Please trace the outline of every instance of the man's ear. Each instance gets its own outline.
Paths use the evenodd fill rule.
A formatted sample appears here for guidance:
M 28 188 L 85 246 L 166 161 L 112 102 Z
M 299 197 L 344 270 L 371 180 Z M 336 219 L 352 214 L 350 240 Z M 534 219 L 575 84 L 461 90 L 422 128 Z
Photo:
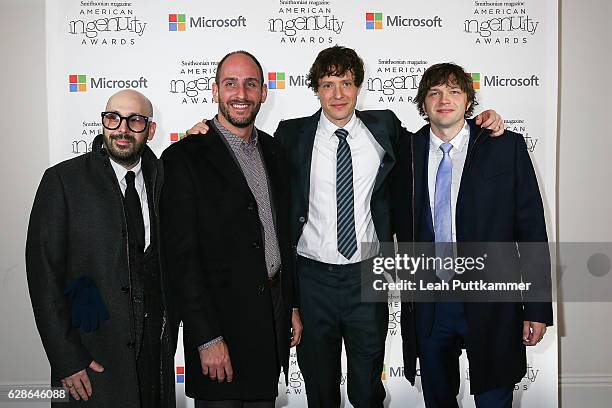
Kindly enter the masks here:
M 215 81 L 212 86 L 212 93 L 214 102 L 218 103 L 218 87 Z
M 148 141 L 152 140 L 155 134 L 156 128 L 156 122 L 151 122 L 149 125 L 147 132 L 147 139 Z

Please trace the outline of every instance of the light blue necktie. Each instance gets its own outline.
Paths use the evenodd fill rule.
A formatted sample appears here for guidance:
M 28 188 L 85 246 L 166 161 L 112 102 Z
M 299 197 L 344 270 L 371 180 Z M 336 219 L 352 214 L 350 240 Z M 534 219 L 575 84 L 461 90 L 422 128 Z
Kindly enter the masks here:
M 452 245 L 451 187 L 452 171 L 452 162 L 449 153 L 453 146 L 451 143 L 444 143 L 439 147 L 443 152 L 443 157 L 439 165 L 436 176 L 434 203 L 434 228 L 436 247 L 436 257 L 443 260 L 453 256 Z M 442 281 L 449 281 L 455 273 L 452 269 L 436 268 L 436 274 Z
M 339 138 L 339 143 L 337 149 L 336 180 L 337 220 L 337 249 L 348 261 L 354 255 L 357 250 L 357 246 L 354 216 L 354 206 L 353 175 L 351 153 L 350 148 L 346 139 L 349 133 L 344 129 L 340 128 L 335 131 L 335 135 Z

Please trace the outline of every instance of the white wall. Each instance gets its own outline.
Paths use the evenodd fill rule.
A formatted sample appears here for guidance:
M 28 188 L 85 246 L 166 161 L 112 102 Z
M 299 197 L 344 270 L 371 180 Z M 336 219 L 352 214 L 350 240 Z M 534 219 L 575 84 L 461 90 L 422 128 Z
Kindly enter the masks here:
M 609 0 L 561 0 L 561 83 L 558 192 L 558 230 L 560 242 L 612 242 L 612 169 L 611 165 L 612 143 L 612 133 L 610 129 L 612 93 L 609 86 L 612 42 L 612 14 Z M 610 316 L 612 303 L 566 303 L 559 306 L 560 338 L 560 360 L 562 400 L 564 407 L 610 407 L 612 396 L 612 328 Z
M 0 183 L 3 196 L 0 217 L 2 235 L 0 249 L 0 384 L 34 384 L 48 382 L 49 370 L 34 324 L 25 280 L 24 245 L 28 217 L 36 187 L 48 160 L 48 146 L 46 130 L 46 110 L 44 0 L 1 0 L 0 9 L 4 18 L 0 28 L 0 76 L 3 80 L 0 101 L 0 124 L 2 177 Z M 610 25 L 612 15 L 609 0 L 561 0 L 561 93 L 560 111 L 558 241 L 593 241 L 612 242 L 612 185 L 610 164 L 612 157 L 612 130 L 603 124 L 612 117 L 611 88 L 607 70 L 612 64 L 610 53 L 612 39 Z M 611 304 L 567 303 L 559 307 L 562 399 L 564 407 L 608 407 L 612 398 L 612 353 L 609 348 L 612 331 L 610 320 Z
M 29 384 L 49 382 L 49 366 L 35 327 L 26 282 L 24 260 L 24 249 L 28 218 L 36 188 L 48 161 L 47 120 L 45 66 L 44 11 L 44 0 L 2 0 L 0 6 L 3 22 L 0 26 L 0 76 L 2 80 L 0 104 L 0 141 L 1 166 L 0 189 L 3 193 L 0 221 L 2 234 L 0 248 L 0 384 L 23 383 Z

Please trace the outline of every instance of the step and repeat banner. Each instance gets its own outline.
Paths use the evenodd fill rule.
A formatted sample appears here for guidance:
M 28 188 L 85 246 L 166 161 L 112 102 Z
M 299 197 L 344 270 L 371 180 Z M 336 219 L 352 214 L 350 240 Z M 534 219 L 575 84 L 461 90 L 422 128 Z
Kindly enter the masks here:
M 211 94 L 218 60 L 229 51 L 248 50 L 262 62 L 269 93 L 256 121 L 258 127 L 272 134 L 280 120 L 313 114 L 320 106 L 316 97 L 306 86 L 306 73 L 320 50 L 338 44 L 354 48 L 365 62 L 366 72 L 357 109 L 392 109 L 409 130 L 417 130 L 424 124 L 413 102 L 424 69 L 437 62 L 451 61 L 463 66 L 472 75 L 481 109 L 493 108 L 503 116 L 509 129 L 523 134 L 535 165 L 545 203 L 550 237 L 554 237 L 555 204 L 558 49 L 558 1 L 548 0 L 502 1 L 445 0 L 433 1 L 359 0 L 235 0 L 229 5 L 222 2 L 141 0 L 126 1 L 46 0 L 48 115 L 51 165 L 90 151 L 93 138 L 101 132 L 100 114 L 109 96 L 120 89 L 135 88 L 153 101 L 157 132 L 150 145 L 158 155 L 170 144 L 184 137 L 184 131 L 203 118 L 210 118 L 218 111 Z M 537 348 L 529 350 L 527 375 L 516 385 L 515 407 L 557 407 L 557 334 L 554 326 Z M 385 367 L 381 375 L 386 388 L 388 407 L 423 406 L 420 382 L 414 388 L 403 378 L 399 303 L 391 296 Z M 306 407 L 305 385 L 293 349 L 288 387 L 281 374 L 277 406 Z M 183 350 L 180 344 L 176 359 L 177 406 L 192 407 L 194 402 L 184 396 Z M 464 407 L 474 407 L 469 391 L 468 362 L 463 358 L 460 398 Z M 345 396 L 346 373 L 343 369 L 342 385 Z M 351 406 L 344 395 L 343 406 Z

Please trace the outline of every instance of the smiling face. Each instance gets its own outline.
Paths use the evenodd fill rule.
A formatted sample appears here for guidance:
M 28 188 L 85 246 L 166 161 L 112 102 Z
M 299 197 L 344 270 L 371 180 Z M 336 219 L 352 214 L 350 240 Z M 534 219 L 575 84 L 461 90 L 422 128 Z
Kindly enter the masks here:
M 111 159 L 129 169 L 138 163 L 144 149 L 147 141 L 152 139 L 155 132 L 156 124 L 150 120 L 144 131 L 138 133 L 134 132 L 129 128 L 126 120 L 122 120 L 120 126 L 114 130 L 109 130 L 103 127 L 103 141 L 106 149 Z M 139 92 L 132 90 L 125 90 L 117 93 L 110 97 L 105 108 L 107 112 L 114 112 L 125 117 L 135 114 L 151 117 L 153 113 L 151 104 L 147 98 Z
M 218 83 L 213 84 L 213 98 L 219 104 L 218 111 L 221 124 L 236 135 L 249 134 L 261 105 L 267 98 L 267 87 L 262 82 L 259 69 L 255 62 L 248 56 L 237 52 L 224 60 L 220 70 Z
M 338 127 L 342 127 L 349 122 L 354 112 L 360 88 L 355 85 L 352 71 L 348 71 L 340 76 L 325 76 L 319 79 L 319 83 L 317 92 L 323 112 L 328 119 Z
M 430 122 L 432 129 L 437 136 L 439 133 L 448 134 L 456 134 L 463 127 L 465 114 L 471 105 L 468 102 L 467 94 L 452 80 L 447 83 L 431 87 L 427 92 L 424 101 L 424 109 Z

